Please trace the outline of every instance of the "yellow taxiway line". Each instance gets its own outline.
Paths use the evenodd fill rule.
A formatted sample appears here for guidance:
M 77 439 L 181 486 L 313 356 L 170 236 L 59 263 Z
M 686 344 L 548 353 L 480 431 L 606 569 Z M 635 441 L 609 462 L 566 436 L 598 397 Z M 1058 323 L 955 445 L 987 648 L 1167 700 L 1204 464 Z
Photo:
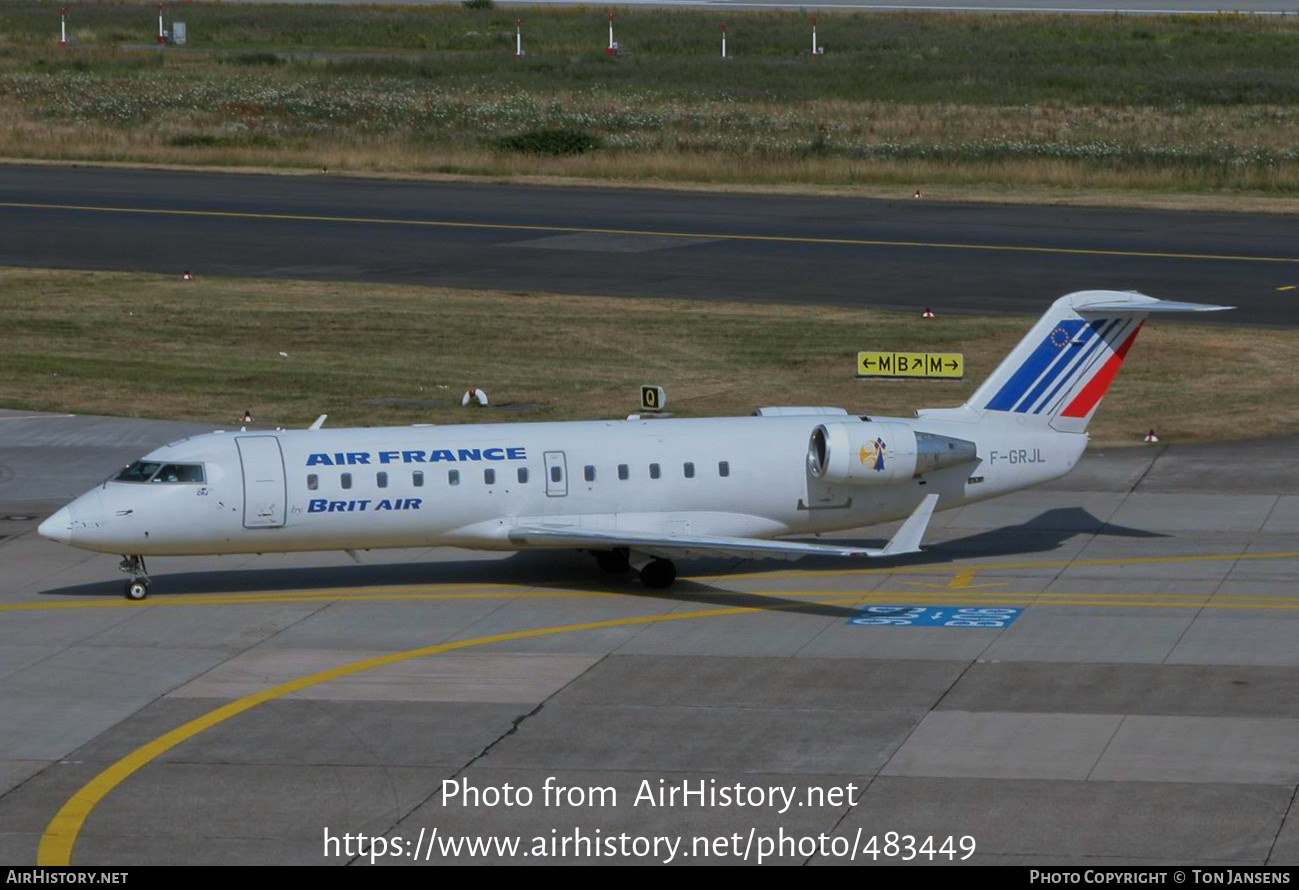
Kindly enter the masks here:
M 173 748 L 207 730 L 263 703 L 334 680 L 382 667 L 421 658 L 475 647 L 582 631 L 646 625 L 685 620 L 760 612 L 759 607 L 736 607 L 679 613 L 612 619 L 510 632 L 434 645 L 362 660 L 302 677 L 241 698 L 208 712 L 141 746 L 100 773 L 71 797 L 49 822 L 40 840 L 37 862 L 40 867 L 70 866 L 76 841 L 87 817 L 97 804 L 129 777 Z M 848 600 L 830 601 L 826 604 L 856 601 L 855 597 Z
M 298 591 L 259 591 L 161 596 L 138 602 L 112 597 L 88 597 L 74 601 L 0 603 L 0 613 L 29 611 L 271 604 L 291 604 L 297 602 L 338 602 L 498 599 L 596 598 L 645 595 L 639 590 L 588 591 L 559 589 L 533 592 L 505 583 L 443 583 L 433 584 L 302 589 Z M 886 568 L 776 571 L 688 576 L 685 580 L 704 583 L 760 578 L 777 582 L 800 579 L 843 578 L 871 575 L 952 575 L 962 583 L 954 587 L 881 593 L 881 595 L 938 598 L 941 590 L 952 589 L 968 599 L 978 587 L 970 586 L 980 573 L 1037 568 L 1072 568 L 1092 566 L 1145 565 L 1299 559 L 1299 551 L 1013 562 L 964 565 L 901 566 Z M 837 595 L 828 591 L 770 591 L 736 590 L 716 592 L 726 595 L 768 595 L 794 597 Z M 1037 597 L 1043 593 L 997 591 L 998 596 Z M 1096 597 L 1104 594 L 1078 593 L 1070 597 Z M 1190 593 L 1170 596 L 1199 597 L 1210 594 Z M 1164 596 L 1141 593 L 1120 596 Z M 873 595 L 879 591 L 864 591 L 863 595 Z
M 888 601 L 915 605 L 927 603 L 1029 603 L 1035 605 L 1143 605 L 1173 608 L 1217 608 L 1290 610 L 1299 608 L 1299 597 L 1274 597 L 1194 592 L 1158 592 L 1138 591 L 1111 593 L 1080 591 L 1017 591 L 982 589 L 978 585 L 952 588 L 942 587 L 857 591 L 822 589 L 796 590 L 714 590 L 709 595 L 719 598 L 751 598 L 814 600 L 826 597 L 851 597 L 865 601 Z M 0 605 L 0 612 L 53 611 L 87 609 L 143 609 L 197 606 L 318 603 L 417 602 L 490 599 L 495 600 L 533 600 L 647 598 L 655 596 L 654 591 L 630 589 L 623 591 L 583 591 L 559 590 L 542 592 L 506 589 L 489 593 L 419 592 L 391 593 L 378 589 L 372 591 L 316 591 L 300 594 L 266 595 L 253 599 L 237 596 L 156 597 L 141 603 L 117 598 L 71 603 L 24 603 Z
M 1299 264 L 1299 257 L 1275 257 L 1252 255 L 1077 248 L 955 242 L 696 232 L 512 223 L 481 223 L 460 221 L 260 212 L 65 204 L 30 202 L 0 202 L 0 208 L 180 217 L 372 225 L 443 229 L 526 232 L 548 234 L 589 234 L 746 242 L 978 251 L 1136 258 Z
M 904 566 L 888 568 L 797 570 L 776 573 L 761 571 L 703 576 L 691 576 L 691 580 L 702 581 L 764 577 L 783 579 L 858 576 L 863 575 L 942 574 L 975 573 L 1040 568 L 1076 568 L 1139 565 L 1165 565 L 1210 562 L 1285 560 L 1299 560 L 1299 551 L 1270 551 L 1229 554 L 1191 554 L 1175 556 L 1094 558 L 1083 558 L 1037 561 L 981 563 L 956 565 Z

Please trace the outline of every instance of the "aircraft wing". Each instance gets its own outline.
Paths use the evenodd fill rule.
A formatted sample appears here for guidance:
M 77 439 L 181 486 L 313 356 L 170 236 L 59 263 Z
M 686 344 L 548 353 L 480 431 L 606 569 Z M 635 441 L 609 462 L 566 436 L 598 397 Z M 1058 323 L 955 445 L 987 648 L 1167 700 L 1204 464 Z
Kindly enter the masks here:
M 811 555 L 846 557 L 887 557 L 919 552 L 921 542 L 938 498 L 938 494 L 928 494 L 883 549 L 860 548 L 777 540 L 695 535 L 675 535 L 627 530 L 608 531 L 576 528 L 516 527 L 509 533 L 510 541 L 523 546 L 565 546 L 590 549 L 607 549 L 623 547 L 660 557 L 707 556 L 725 556 L 755 559 L 772 558 L 792 560 Z

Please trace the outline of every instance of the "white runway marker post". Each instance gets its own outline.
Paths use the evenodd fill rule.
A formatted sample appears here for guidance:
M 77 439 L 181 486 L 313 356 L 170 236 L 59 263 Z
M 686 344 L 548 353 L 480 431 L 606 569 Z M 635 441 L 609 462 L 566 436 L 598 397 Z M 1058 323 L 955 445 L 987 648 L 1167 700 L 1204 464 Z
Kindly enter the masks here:
M 721 36 L 721 58 L 724 59 L 728 58 L 727 53 L 727 26 L 724 22 L 720 24 Z
M 69 12 L 69 8 L 65 6 L 60 9 L 61 27 L 59 47 L 64 49 L 67 45 L 67 21 Z
M 606 51 L 608 55 L 615 55 L 617 47 L 614 38 L 614 32 L 613 25 L 615 17 L 615 13 L 611 11 L 607 13 L 608 25 L 608 45 Z
M 522 18 L 516 20 L 516 58 L 522 58 L 524 55 L 522 44 L 521 32 Z
M 810 19 L 812 30 L 812 39 L 811 54 L 814 59 L 824 54 L 824 48 L 819 45 L 817 39 L 817 26 L 818 20 L 816 16 L 812 16 Z
M 157 43 L 161 45 L 165 44 L 166 40 L 164 28 L 164 17 L 165 3 L 158 3 L 158 24 Z

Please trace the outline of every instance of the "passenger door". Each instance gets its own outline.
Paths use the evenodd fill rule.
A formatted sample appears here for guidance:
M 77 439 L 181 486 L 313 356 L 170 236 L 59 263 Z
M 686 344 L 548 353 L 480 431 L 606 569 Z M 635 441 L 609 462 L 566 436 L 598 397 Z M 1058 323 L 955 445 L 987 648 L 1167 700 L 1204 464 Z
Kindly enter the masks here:
M 546 480 L 546 494 L 551 497 L 562 497 L 567 495 L 567 479 L 565 454 L 561 451 L 549 451 L 544 453 L 544 457 Z
M 285 524 L 286 502 L 286 485 L 284 463 L 278 439 L 273 436 L 240 436 L 236 438 L 242 466 L 244 493 L 244 527 L 249 528 L 266 528 L 281 527 Z

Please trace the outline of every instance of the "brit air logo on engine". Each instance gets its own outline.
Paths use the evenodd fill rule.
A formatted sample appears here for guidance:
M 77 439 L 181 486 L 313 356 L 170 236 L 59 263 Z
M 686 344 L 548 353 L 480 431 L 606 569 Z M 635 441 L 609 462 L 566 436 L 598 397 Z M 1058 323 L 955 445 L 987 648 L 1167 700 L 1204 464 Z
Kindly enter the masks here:
M 993 450 L 989 452 L 989 463 L 994 465 L 1000 462 L 1014 464 L 1022 464 L 1043 463 L 1047 461 L 1039 449 L 1019 449 L 1001 452 Z
M 306 466 L 340 466 L 406 463 L 470 462 L 487 461 L 527 460 L 526 449 L 522 447 L 491 447 L 429 450 L 413 450 L 366 452 L 313 453 L 308 456 Z

